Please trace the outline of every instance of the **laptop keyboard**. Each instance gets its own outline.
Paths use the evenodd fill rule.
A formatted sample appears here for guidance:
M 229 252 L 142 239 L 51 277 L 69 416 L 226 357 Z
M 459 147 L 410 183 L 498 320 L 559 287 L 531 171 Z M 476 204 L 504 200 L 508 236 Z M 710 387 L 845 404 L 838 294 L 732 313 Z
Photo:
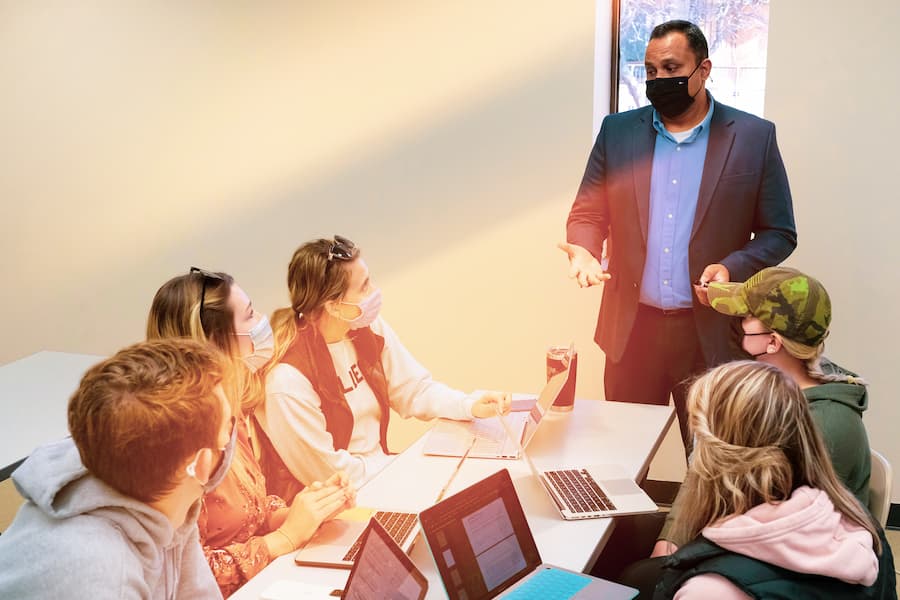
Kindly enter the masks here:
M 417 522 L 417 515 L 413 513 L 393 512 L 377 511 L 373 517 L 381 524 L 390 536 L 401 546 Z M 360 549 L 362 542 L 362 534 L 355 541 L 343 558 L 344 561 L 353 562 Z
M 577 513 L 597 512 L 615 510 L 615 506 L 585 469 L 573 469 L 569 470 L 551 471 L 544 472 L 561 496 L 570 511 Z
M 540 570 L 527 579 L 519 586 L 509 591 L 504 595 L 504 599 L 515 600 L 525 600 L 535 598 L 540 598 L 545 600 L 562 599 L 569 599 L 591 583 L 591 579 L 586 576 L 557 569 L 550 568 Z

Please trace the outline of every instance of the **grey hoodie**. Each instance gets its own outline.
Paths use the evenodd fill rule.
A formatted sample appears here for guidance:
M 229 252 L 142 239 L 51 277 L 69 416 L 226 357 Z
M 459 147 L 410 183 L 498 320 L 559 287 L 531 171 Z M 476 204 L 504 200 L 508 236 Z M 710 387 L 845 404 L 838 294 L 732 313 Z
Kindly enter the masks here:
M 39 447 L 11 477 L 26 501 L 7 531 L 0 535 L 0 598 L 32 599 L 63 598 L 68 600 L 135 599 L 191 599 L 222 598 L 198 541 L 197 517 L 199 501 L 192 507 L 184 524 L 176 530 L 165 515 L 143 503 L 119 493 L 88 473 L 71 438 Z

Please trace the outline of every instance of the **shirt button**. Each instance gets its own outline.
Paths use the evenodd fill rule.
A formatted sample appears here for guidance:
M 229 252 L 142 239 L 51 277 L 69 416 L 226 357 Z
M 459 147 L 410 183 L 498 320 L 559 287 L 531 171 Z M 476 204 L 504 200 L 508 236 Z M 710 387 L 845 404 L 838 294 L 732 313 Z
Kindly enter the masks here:
M 670 249 L 668 248 L 664 248 L 664 253 L 669 253 L 670 251 Z
M 676 147 L 676 151 L 679 151 L 680 153 L 681 147 L 680 145 L 679 145 L 677 146 Z
M 672 182 L 673 184 L 677 184 L 678 180 L 677 182 L 677 179 L 673 179 Z
M 667 216 L 668 219 L 672 219 L 673 218 L 673 214 L 669 213 Z
M 663 285 L 664 285 L 668 286 L 669 282 L 669 280 L 663 280 Z

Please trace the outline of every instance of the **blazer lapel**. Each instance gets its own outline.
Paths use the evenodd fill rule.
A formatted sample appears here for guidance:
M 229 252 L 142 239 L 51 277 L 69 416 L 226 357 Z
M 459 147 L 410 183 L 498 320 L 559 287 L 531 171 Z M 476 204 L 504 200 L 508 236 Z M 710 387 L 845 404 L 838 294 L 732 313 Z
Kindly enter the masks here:
M 732 147 L 735 135 L 732 127 L 733 119 L 727 119 L 722 115 L 722 111 L 716 106 L 710 124 L 710 131 L 705 161 L 698 196 L 697 205 L 691 235 L 692 240 L 708 209 Z
M 651 123 L 652 111 L 647 111 L 636 125 L 639 130 L 632 138 L 634 140 L 632 161 L 634 181 L 635 198 L 644 245 L 646 248 L 649 224 L 649 214 L 652 161 L 655 146 L 656 132 Z

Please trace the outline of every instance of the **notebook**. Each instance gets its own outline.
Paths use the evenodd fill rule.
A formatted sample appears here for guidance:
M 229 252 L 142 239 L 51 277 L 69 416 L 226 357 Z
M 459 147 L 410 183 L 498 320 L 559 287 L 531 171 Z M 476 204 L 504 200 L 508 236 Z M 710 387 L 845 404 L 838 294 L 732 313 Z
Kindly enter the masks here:
M 363 534 L 371 520 L 377 520 L 392 537 L 404 552 L 409 552 L 419 530 L 417 514 L 413 513 L 356 507 L 345 511 L 333 519 L 322 523 L 313 536 L 294 556 L 295 563 L 299 565 L 324 567 L 351 568 L 362 544 Z
M 425 577 L 377 520 L 372 519 L 362 535 L 361 546 L 344 589 L 335 591 L 331 587 L 286 580 L 276 581 L 262 593 L 262 600 L 332 600 L 337 597 L 349 600 L 366 600 L 388 598 L 399 600 L 423 600 L 429 587 Z
M 516 459 L 533 437 L 544 416 L 556 399 L 568 380 L 570 371 L 568 367 L 550 378 L 529 410 L 520 412 L 511 412 L 507 415 L 469 421 L 456 421 L 439 419 L 437 423 L 429 432 L 423 450 L 425 455 L 454 456 L 462 456 L 476 438 L 468 456 L 478 458 Z M 507 427 L 512 434 L 507 435 Z
M 658 508 L 651 498 L 627 475 L 621 466 L 611 464 L 543 471 L 536 468 L 524 448 L 520 448 L 521 455 L 526 461 L 534 476 L 539 480 L 563 518 L 567 520 L 598 518 L 635 514 L 657 512 Z M 515 432 L 507 428 L 507 435 L 511 438 L 515 437 Z
M 507 470 L 503 469 L 420 513 L 420 522 L 433 558 L 450 600 L 471 600 L 537 598 L 549 600 L 594 599 L 624 600 L 634 598 L 638 590 L 555 566 L 543 564 L 514 486 Z

